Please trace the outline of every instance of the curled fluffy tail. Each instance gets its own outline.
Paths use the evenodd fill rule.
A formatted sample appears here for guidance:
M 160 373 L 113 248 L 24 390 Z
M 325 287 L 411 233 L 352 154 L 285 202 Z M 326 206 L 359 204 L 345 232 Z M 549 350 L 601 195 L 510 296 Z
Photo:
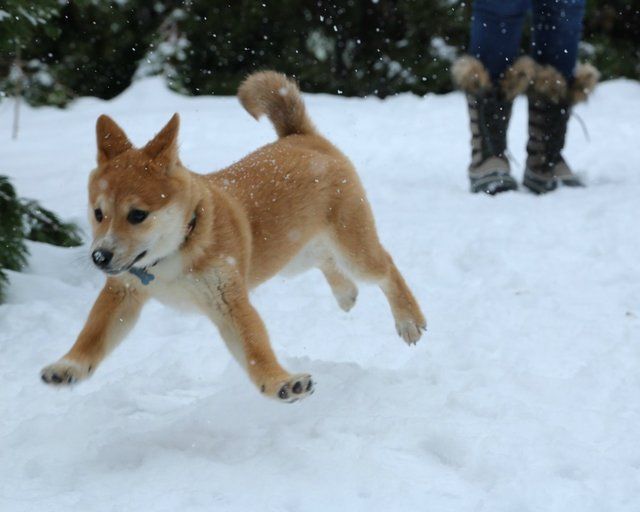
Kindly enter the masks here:
M 245 109 L 256 119 L 266 114 L 274 126 L 279 137 L 283 137 L 294 134 L 312 134 L 317 132 L 308 117 L 297 85 L 283 74 L 272 71 L 255 72 L 248 76 L 240 86 L 238 92 L 238 98 Z

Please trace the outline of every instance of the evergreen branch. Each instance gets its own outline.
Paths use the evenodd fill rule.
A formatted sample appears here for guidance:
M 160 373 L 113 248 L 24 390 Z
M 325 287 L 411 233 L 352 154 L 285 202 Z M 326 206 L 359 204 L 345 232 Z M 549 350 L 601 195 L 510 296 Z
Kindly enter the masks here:
M 0 175 L 0 304 L 2 301 L 4 288 L 8 281 L 5 270 L 20 271 L 27 263 L 28 250 L 24 242 L 25 239 L 59 246 L 68 247 L 80 245 L 82 241 L 79 228 L 74 223 L 64 223 L 52 212 L 42 207 L 35 201 L 18 198 L 12 185 L 6 177 Z
M 79 229 L 75 224 L 62 222 L 55 214 L 39 205 L 36 201 L 17 199 L 0 190 L 0 198 L 14 202 L 13 206 L 24 216 L 26 227 L 30 227 L 30 230 L 24 234 L 29 240 L 42 241 L 55 245 L 66 246 L 66 247 L 77 246 L 82 244 L 81 234 Z M 33 239 L 33 233 L 35 229 L 43 233 L 46 238 L 47 229 L 54 240 L 56 240 L 55 234 L 64 239 L 64 242 L 49 241 L 48 239 L 43 240 L 39 237 Z M 46 229 L 42 230 L 45 225 Z

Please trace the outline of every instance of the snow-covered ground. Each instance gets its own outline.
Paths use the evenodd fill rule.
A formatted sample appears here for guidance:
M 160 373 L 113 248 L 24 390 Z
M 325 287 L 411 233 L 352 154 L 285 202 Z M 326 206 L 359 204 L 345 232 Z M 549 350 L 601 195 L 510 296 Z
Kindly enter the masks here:
M 154 302 L 147 307 L 136 329 L 90 380 L 70 390 L 44 386 L 38 370 L 64 353 L 74 340 L 104 279 L 89 263 L 87 247 L 68 250 L 30 243 L 30 267 L 22 274 L 12 273 L 7 304 L 0 306 L 0 508 L 3 512 L 52 510 L 107 511 L 559 511 L 638 511 L 640 482 L 640 83 L 620 80 L 600 85 L 589 103 L 575 109 L 589 130 L 590 143 L 574 117 L 569 128 L 567 159 L 585 173 L 590 187 L 537 197 L 521 192 L 489 197 L 467 193 L 468 130 L 465 103 L 460 93 L 419 98 L 407 94 L 385 100 L 306 96 L 310 114 L 320 129 L 353 159 L 368 191 L 382 238 L 422 304 L 430 330 L 417 346 L 409 349 L 396 335 L 387 304 L 378 289 L 363 287 L 356 307 L 347 315 L 338 308 L 319 272 L 276 278 L 255 292 L 253 299 L 268 326 L 276 353 L 291 371 L 311 371 L 318 385 L 315 395 L 293 406 L 268 401 L 257 393 L 228 354 L 214 327 L 204 317 L 179 315 Z M 21 196 L 35 198 L 87 230 L 85 182 L 95 160 L 94 122 L 100 113 L 110 113 L 139 145 L 147 141 L 176 110 L 182 114 L 181 159 L 194 170 L 207 172 L 226 165 L 276 136 L 266 120 L 256 124 L 233 98 L 187 98 L 170 93 L 157 79 L 146 79 L 111 102 L 83 98 L 66 110 L 24 108 L 19 141 L 10 141 L 10 103 L 0 105 L 0 173 L 9 173 Z M 526 101 L 517 100 L 508 138 L 519 178 L 525 157 Z

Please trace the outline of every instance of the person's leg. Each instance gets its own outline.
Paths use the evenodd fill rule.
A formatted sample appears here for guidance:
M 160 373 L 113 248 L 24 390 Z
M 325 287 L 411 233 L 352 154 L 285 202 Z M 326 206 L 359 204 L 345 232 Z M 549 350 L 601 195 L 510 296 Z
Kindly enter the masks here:
M 468 53 L 480 61 L 488 71 L 492 82 L 496 84 L 506 70 L 518 57 L 524 20 L 529 6 L 529 0 L 475 0 L 473 4 L 470 43 Z
M 528 0 L 476 0 L 473 5 L 473 16 L 471 30 L 471 39 L 468 54 L 459 58 L 452 67 L 452 78 L 457 87 L 466 93 L 470 120 L 472 157 L 468 170 L 471 192 L 483 192 L 492 194 L 517 189 L 517 183 L 510 175 L 510 167 L 506 154 L 506 136 L 513 99 L 526 90 L 533 75 L 534 64 L 530 57 L 518 57 L 522 27 L 529 3 Z
M 533 0 L 532 39 L 532 55 L 538 64 L 532 84 L 529 90 L 529 139 L 527 145 L 528 156 L 523 184 L 535 193 L 543 193 L 553 190 L 559 185 L 582 186 L 581 181 L 571 170 L 561 154 L 564 147 L 567 127 L 572 107 L 576 103 L 584 100 L 595 85 L 599 74 L 591 65 L 576 66 L 578 48 L 584 11 L 585 0 Z
M 572 82 L 577 60 L 578 46 L 580 39 L 585 6 L 585 0 L 532 0 L 532 57 L 539 63 L 543 65 L 551 65 L 563 75 L 568 84 Z

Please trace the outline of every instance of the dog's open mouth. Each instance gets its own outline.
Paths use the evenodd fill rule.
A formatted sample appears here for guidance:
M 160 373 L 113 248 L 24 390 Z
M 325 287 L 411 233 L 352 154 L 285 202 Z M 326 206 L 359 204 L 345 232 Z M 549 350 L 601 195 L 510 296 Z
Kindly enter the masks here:
M 124 272 L 128 271 L 138 262 L 148 254 L 146 250 L 136 256 L 134 260 L 128 265 L 124 267 L 117 269 L 104 269 L 104 272 L 110 275 L 117 275 Z
M 145 250 L 138 255 L 128 267 L 127 270 L 134 266 L 135 264 L 147 255 L 147 251 Z

